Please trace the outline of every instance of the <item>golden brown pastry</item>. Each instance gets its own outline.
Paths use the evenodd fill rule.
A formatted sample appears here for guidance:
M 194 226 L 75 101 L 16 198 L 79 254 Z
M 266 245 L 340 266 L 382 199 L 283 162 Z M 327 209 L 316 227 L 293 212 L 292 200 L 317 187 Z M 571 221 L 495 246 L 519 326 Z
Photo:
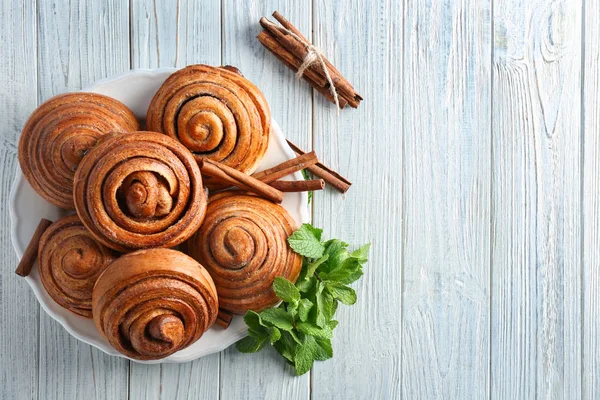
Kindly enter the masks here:
M 93 316 L 96 327 L 114 348 L 128 357 L 140 360 L 162 359 L 194 343 L 216 321 L 218 310 L 218 302 L 216 290 L 212 279 L 205 269 L 193 259 L 178 251 L 167 249 L 149 249 L 126 254 L 109 266 L 98 280 L 93 292 Z
M 42 283 L 50 296 L 61 306 L 75 313 L 88 318 L 92 318 L 92 290 L 99 275 L 116 259 L 116 255 L 111 250 L 95 240 L 76 215 L 72 215 L 63 218 L 53 223 L 45 232 L 41 238 L 38 250 L 38 268 Z
M 152 100 L 147 113 L 147 129 L 164 133 L 184 144 L 195 156 L 198 160 L 206 157 L 246 173 L 252 173 L 265 154 L 268 145 L 271 119 L 268 105 L 260 90 L 240 74 L 227 69 L 202 65 L 192 65 L 174 73 L 165 81 Z
M 83 223 L 97 239 L 107 246 L 122 252 L 151 247 L 173 247 L 189 238 L 201 225 L 206 209 L 206 195 L 197 163 L 190 152 L 178 142 L 162 134 L 151 132 L 134 132 L 105 138 L 84 157 L 75 175 L 74 198 L 77 212 Z
M 249 310 L 259 311 L 274 306 L 279 300 L 272 290 L 272 284 L 275 277 L 282 276 L 295 283 L 302 267 L 302 257 L 292 251 L 286 241 L 296 228 L 296 223 L 283 207 L 261 198 L 232 191 L 218 193 L 210 197 L 205 220 L 200 229 L 186 243 L 189 254 L 205 266 L 213 278 L 218 291 L 220 307 L 233 313 L 242 314 Z
M 20 165 L 25 177 L 37 193 L 52 204 L 67 209 L 74 209 L 72 193 L 73 189 L 73 178 L 79 162 L 89 149 L 93 147 L 101 136 L 110 132 L 125 132 L 139 130 L 139 125 L 133 113 L 124 105 L 118 101 L 109 97 L 93 93 L 78 92 L 59 95 L 48 100 L 38 107 L 31 115 L 23 128 L 19 143 L 18 156 Z

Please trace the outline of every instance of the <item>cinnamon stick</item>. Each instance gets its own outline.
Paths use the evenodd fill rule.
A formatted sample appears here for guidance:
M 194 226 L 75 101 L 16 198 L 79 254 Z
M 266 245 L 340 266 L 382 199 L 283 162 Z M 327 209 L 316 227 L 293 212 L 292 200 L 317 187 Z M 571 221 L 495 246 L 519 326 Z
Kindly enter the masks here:
M 359 103 L 363 99 L 337 69 L 327 58 L 323 56 L 324 61 L 329 70 L 337 90 L 345 97 L 349 97 L 348 102 L 353 98 L 357 107 Z M 300 31 L 296 28 L 276 10 L 272 15 L 283 27 L 291 31 L 302 39 L 307 43 L 310 43 L 307 38 L 302 35 Z
M 308 43 L 309 43 L 308 39 L 294 26 L 284 17 L 277 11 L 277 10 L 273 12 L 272 16 L 285 28 L 291 31 L 301 38 L 303 40 Z
M 332 170 L 319 162 L 306 168 L 315 175 L 321 178 L 326 182 L 342 193 L 346 192 L 352 184 L 351 182 L 342 176 L 338 173 Z M 300 148 L 288 140 L 287 141 L 288 144 L 296 154 L 301 155 L 306 154 Z
M 276 166 L 254 174 L 251 176 L 265 183 L 270 183 L 281 178 L 306 168 L 319 162 L 315 152 L 313 150 L 312 152 L 303 154 L 296 157 L 294 159 L 288 160 Z
M 302 61 L 289 52 L 275 40 L 273 36 L 267 31 L 262 31 L 257 37 L 261 44 L 285 65 L 294 72 L 297 72 L 302 62 Z M 308 82 L 311 86 L 325 97 L 330 102 L 335 103 L 334 97 L 329 89 L 329 84 L 325 78 L 326 77 L 320 75 L 311 68 L 307 68 L 301 78 Z M 340 108 L 344 108 L 348 103 L 344 97 L 338 96 L 338 101 Z
M 221 170 L 217 167 L 211 164 L 204 165 L 199 163 L 201 169 L 201 173 L 214 179 L 215 183 L 221 184 L 239 187 L 243 185 L 245 190 L 247 188 L 242 183 L 234 179 Z M 211 179 L 211 183 L 213 182 Z
M 263 17 L 260 21 L 261 26 L 266 30 L 258 36 L 259 41 L 271 52 L 287 66 L 296 72 L 309 51 L 307 46 L 311 43 L 287 20 L 276 11 L 273 14 L 274 18 L 281 24 L 283 28 L 279 28 L 272 25 L 271 21 Z M 341 109 L 347 104 L 354 108 L 358 107 L 362 98 L 331 62 L 322 56 L 325 65 L 329 73 L 332 82 L 338 94 L 338 102 Z M 330 84 L 327 80 L 320 64 L 316 63 L 305 70 L 303 77 L 314 88 L 326 96 L 329 101 L 336 102 L 330 92 Z M 299 40 L 288 32 L 291 32 L 301 39 Z M 329 96 L 324 94 L 329 92 Z
M 322 179 L 316 179 L 314 180 L 288 181 L 278 180 L 270 183 L 271 186 L 283 192 L 299 192 L 321 190 L 325 187 L 325 181 Z
M 233 317 L 233 314 L 232 314 L 227 311 L 220 309 L 219 308 L 217 319 L 215 322 L 219 326 L 224 329 L 227 329 L 231 322 Z
M 16 274 L 22 277 L 28 276 L 38 255 L 38 249 L 40 240 L 42 235 L 53 222 L 43 218 L 42 218 L 35 231 L 15 271 Z
M 209 159 L 205 159 L 198 162 L 202 173 L 227 183 L 238 187 L 242 189 L 259 195 L 276 203 L 281 203 L 283 200 L 283 193 L 280 191 L 256 179 L 251 176 L 220 163 Z

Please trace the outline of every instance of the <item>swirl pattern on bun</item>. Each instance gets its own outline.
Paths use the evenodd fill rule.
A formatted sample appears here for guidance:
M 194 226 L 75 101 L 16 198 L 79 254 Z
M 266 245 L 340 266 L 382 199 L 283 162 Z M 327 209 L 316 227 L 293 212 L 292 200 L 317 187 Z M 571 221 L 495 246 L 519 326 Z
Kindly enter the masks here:
M 198 165 L 189 151 L 178 142 L 162 134 L 151 132 L 133 132 L 107 138 L 90 151 L 82 161 L 75 177 L 74 197 L 77 212 L 83 223 L 97 239 L 109 247 L 122 252 L 151 247 L 174 247 L 189 238 L 201 224 L 205 213 L 207 200 Z
M 205 269 L 193 259 L 178 251 L 167 249 L 148 249 L 126 254 L 113 263 L 99 278 L 93 292 L 93 314 L 96 327 L 116 350 L 130 358 L 141 360 L 161 359 L 189 346 L 200 338 L 204 332 L 212 326 L 218 315 L 218 299 L 213 281 Z
M 298 278 L 302 265 L 302 257 L 292 251 L 286 241 L 296 228 L 296 223 L 284 208 L 267 200 L 254 196 L 232 191 L 218 193 L 210 197 L 205 220 L 201 227 L 187 242 L 188 253 L 203 265 L 213 277 L 219 296 L 220 308 L 233 313 L 242 314 L 249 310 L 258 311 L 274 306 L 279 300 L 272 290 L 272 284 L 275 277 L 282 276 L 293 282 Z
M 92 93 L 79 92 L 65 94 L 53 97 L 42 104 L 31 114 L 22 131 L 19 143 L 18 155 L 21 168 L 25 177 L 37 193 L 52 204 L 67 209 L 73 209 L 73 183 L 74 175 L 83 156 L 107 133 L 135 131 L 139 129 L 139 125 L 133 113 L 119 101 L 103 95 Z
M 95 240 L 76 215 L 72 215 L 61 219 L 55 222 L 45 231 L 40 240 L 38 251 L 38 268 L 41 280 L 48 294 L 61 306 L 77 314 L 88 318 L 92 318 L 92 290 L 99 275 L 116 259 L 116 255 L 111 250 Z
M 165 81 L 152 100 L 147 113 L 147 129 L 164 133 L 185 145 L 198 159 L 209 158 L 248 174 L 252 173 L 265 154 L 268 144 L 271 120 L 269 107 L 263 95 L 258 88 L 240 74 L 227 69 L 202 65 L 192 65 L 174 73 Z

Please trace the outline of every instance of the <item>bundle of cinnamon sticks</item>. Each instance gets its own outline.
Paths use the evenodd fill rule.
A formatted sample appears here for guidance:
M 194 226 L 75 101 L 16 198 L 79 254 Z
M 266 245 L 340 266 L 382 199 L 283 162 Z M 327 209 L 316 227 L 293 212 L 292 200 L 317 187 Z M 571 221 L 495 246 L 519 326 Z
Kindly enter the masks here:
M 266 170 L 249 175 L 210 159 L 200 160 L 199 165 L 202 173 L 215 179 L 220 183 L 237 187 L 243 190 L 257 194 L 274 202 L 281 203 L 283 199 L 283 192 L 295 192 L 321 190 L 325 188 L 325 181 L 343 194 L 351 187 L 351 182 L 326 166 L 320 163 L 314 151 L 305 153 L 289 140 L 288 143 L 298 157 L 293 158 Z M 301 181 L 288 181 L 279 179 L 305 169 L 321 179 L 313 179 Z
M 264 29 L 257 38 L 274 56 L 295 72 L 300 68 L 308 54 L 311 43 L 285 18 L 276 11 L 272 15 L 282 26 L 278 27 L 264 16 L 259 22 Z M 329 80 L 320 62 L 315 62 L 305 69 L 302 78 L 308 82 L 313 88 L 323 95 L 331 102 L 335 104 L 335 98 L 331 90 L 331 84 L 333 84 L 338 100 L 339 107 L 343 108 L 347 105 L 357 108 L 362 98 L 336 68 L 325 57 L 321 55 L 331 80 Z

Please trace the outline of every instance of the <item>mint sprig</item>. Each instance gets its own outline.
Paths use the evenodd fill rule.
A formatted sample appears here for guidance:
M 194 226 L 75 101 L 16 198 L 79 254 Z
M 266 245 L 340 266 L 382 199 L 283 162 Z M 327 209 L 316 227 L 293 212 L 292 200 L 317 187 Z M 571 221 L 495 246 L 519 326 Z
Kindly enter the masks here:
M 333 356 L 331 339 L 338 322 L 334 318 L 339 303 L 352 306 L 357 300 L 356 292 L 349 285 L 361 277 L 363 264 L 367 262 L 370 243 L 351 252 L 346 249 L 350 246 L 341 240 L 335 239 L 325 241 L 321 240 L 322 230 L 308 224 L 304 224 L 288 238 L 288 243 L 293 250 L 304 257 L 302 270 L 295 284 L 282 277 L 276 277 L 273 284 L 273 291 L 283 302 L 277 307 L 265 310 L 259 313 L 248 311 L 244 318 L 248 328 L 248 336 L 236 343 L 236 347 L 240 352 L 251 353 L 259 351 L 269 343 L 294 367 L 298 376 L 310 371 L 315 360 L 327 360 Z

